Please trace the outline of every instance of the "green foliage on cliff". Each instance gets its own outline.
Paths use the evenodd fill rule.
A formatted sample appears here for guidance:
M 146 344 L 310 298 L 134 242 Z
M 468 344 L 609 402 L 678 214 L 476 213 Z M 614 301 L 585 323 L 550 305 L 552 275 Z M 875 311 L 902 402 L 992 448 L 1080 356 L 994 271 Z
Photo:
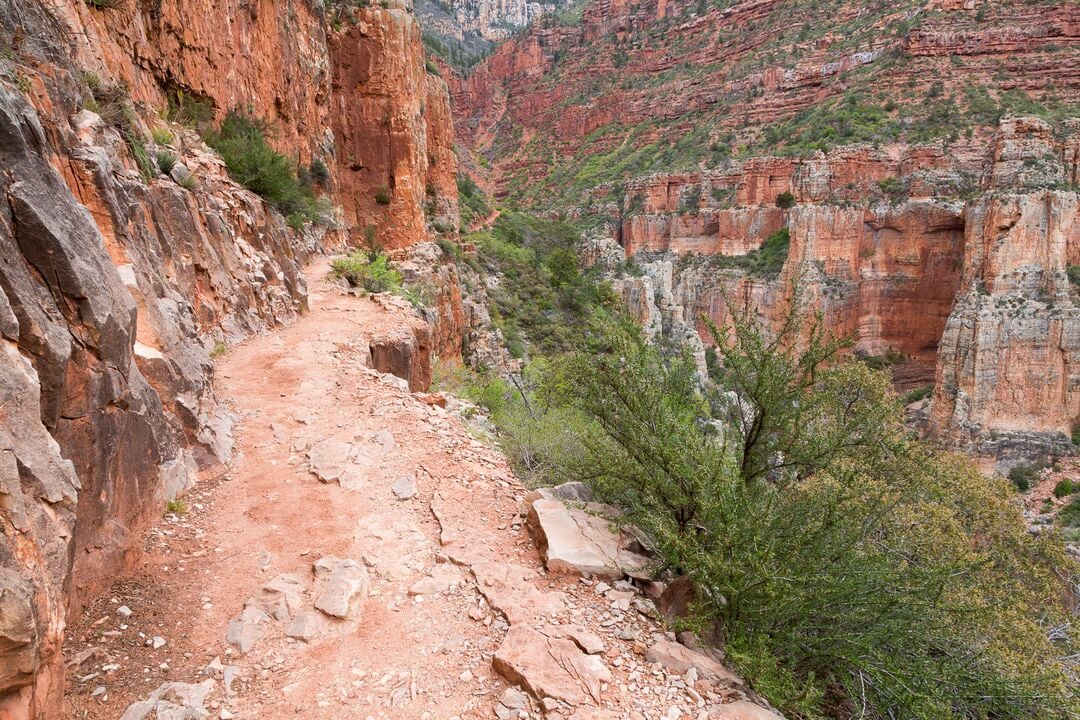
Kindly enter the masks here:
M 360 287 L 370 293 L 391 292 L 398 292 L 402 287 L 403 278 L 397 270 L 391 267 L 386 255 L 378 252 L 361 250 L 356 250 L 350 256 L 332 261 L 331 268 L 333 274 L 346 280 L 351 286 Z
M 691 623 L 722 636 L 729 658 L 757 689 L 792 718 L 863 717 L 908 719 L 1071 718 L 1080 710 L 1068 666 L 1061 659 L 1074 651 L 1064 639 L 1068 615 L 1061 597 L 1074 570 L 1056 536 L 1030 536 L 1005 480 L 983 477 L 967 458 L 939 453 L 910 438 L 885 375 L 840 355 L 848 343 L 824 331 L 820 318 L 802 319 L 797 307 L 777 334 L 739 313 L 727 330 L 712 328 L 718 351 L 714 359 L 716 394 L 700 392 L 691 358 L 662 354 L 628 321 L 595 321 L 581 350 L 539 367 L 528 386 L 530 406 L 500 411 L 507 448 L 518 467 L 551 481 L 584 480 L 606 500 L 628 510 L 628 520 L 649 532 L 666 567 L 692 578 L 697 588 Z
M 303 185 L 298 178 L 295 163 L 273 149 L 267 141 L 263 122 L 241 111 L 233 110 L 228 113 L 218 129 L 210 129 L 204 135 L 205 141 L 221 155 L 232 178 L 257 194 L 285 215 L 291 226 L 297 227 L 308 221 L 321 221 L 329 211 L 328 205 L 316 197 L 311 189 Z
M 609 287 L 599 281 L 593 272 L 580 269 L 576 249 L 580 236 L 574 228 L 563 222 L 543 219 L 504 209 L 490 229 L 466 235 L 463 242 L 476 244 L 477 261 L 486 272 L 496 274 L 502 281 L 490 290 L 494 323 L 503 331 L 513 357 L 523 357 L 529 344 L 542 353 L 555 353 L 569 350 L 580 331 L 580 325 L 595 308 L 612 304 L 615 298 Z

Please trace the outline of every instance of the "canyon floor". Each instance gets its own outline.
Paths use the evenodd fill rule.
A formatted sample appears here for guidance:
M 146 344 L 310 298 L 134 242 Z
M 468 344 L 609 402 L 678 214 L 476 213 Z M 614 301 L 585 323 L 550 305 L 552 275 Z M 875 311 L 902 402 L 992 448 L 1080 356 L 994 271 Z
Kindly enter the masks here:
M 409 307 L 394 297 L 356 297 L 328 278 L 326 260 L 309 267 L 310 311 L 292 325 L 233 347 L 217 363 L 217 391 L 237 415 L 235 458 L 228 469 L 207 477 L 150 531 L 133 569 L 105 596 L 69 623 L 67 718 L 168 717 L 162 710 L 192 708 L 216 718 L 430 718 L 552 717 L 603 718 L 715 717 L 708 710 L 735 696 L 714 685 L 704 697 L 693 687 L 699 672 L 650 663 L 641 656 L 666 639 L 643 598 L 623 583 L 605 584 L 567 575 L 548 575 L 524 524 L 521 487 L 498 450 L 476 440 L 463 420 L 366 366 L 370 339 L 416 322 Z M 517 636 L 507 672 L 523 671 L 549 700 L 545 706 L 511 688 L 493 669 L 492 659 L 509 631 Z M 336 604 L 344 620 L 322 611 Z

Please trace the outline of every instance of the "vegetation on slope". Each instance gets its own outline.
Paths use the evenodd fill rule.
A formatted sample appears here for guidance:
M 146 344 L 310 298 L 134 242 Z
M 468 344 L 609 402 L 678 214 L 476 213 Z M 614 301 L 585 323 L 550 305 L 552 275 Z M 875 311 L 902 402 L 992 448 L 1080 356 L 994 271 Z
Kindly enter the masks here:
M 259 195 L 283 214 L 293 228 L 299 228 L 305 221 L 321 221 L 331 211 L 328 202 L 319 200 L 310 186 L 300 182 L 296 165 L 283 155 L 275 151 L 266 140 L 264 123 L 236 109 L 228 113 L 219 128 L 206 130 L 204 140 L 222 156 L 231 178 Z M 321 166 L 313 164 L 312 169 L 318 174 Z
M 609 286 L 599 281 L 595 271 L 580 269 L 576 247 L 580 237 L 576 230 L 564 222 L 545 220 L 517 212 L 504 210 L 489 229 L 466 235 L 462 242 L 475 244 L 477 251 L 476 259 L 470 258 L 476 269 L 500 278 L 499 284 L 488 291 L 492 301 L 492 320 L 502 332 L 513 358 L 525 357 L 527 344 L 542 354 L 560 353 L 570 349 L 581 323 L 596 307 L 611 306 L 614 296 Z
M 525 113 L 527 129 L 517 124 L 524 114 L 511 112 L 500 121 L 485 152 L 504 176 L 498 179 L 513 201 L 542 210 L 580 206 L 582 191 L 650 173 L 717 167 L 734 159 L 760 155 L 803 155 L 851 143 L 969 143 L 987 135 L 1005 115 L 1034 115 L 1052 122 L 1080 115 L 1080 102 L 1053 81 L 1076 50 L 1065 44 L 1033 42 L 1012 64 L 966 50 L 935 57 L 912 54 L 907 43 L 921 32 L 1009 33 L 1016 20 L 1019 3 L 984 4 L 978 12 L 933 10 L 917 0 L 888 3 L 854 3 L 847 0 L 818 0 L 746 6 L 721 15 L 729 1 L 691 4 L 625 32 L 604 34 L 598 25 L 586 37 L 568 28 L 580 20 L 549 17 L 538 22 L 548 30 L 550 67 L 539 77 L 514 84 L 514 97 L 560 98 L 556 105 Z M 561 122 L 567 117 L 611 117 L 611 122 L 583 138 L 568 138 Z M 811 87 L 800 78 L 820 75 L 820 84 Z
M 984 478 L 966 458 L 938 453 L 909 437 L 885 375 L 839 354 L 848 344 L 827 334 L 818 319 L 802 323 L 795 311 L 777 335 L 740 315 L 727 330 L 712 328 L 720 356 L 718 382 L 703 392 L 688 356 L 662 353 L 628 322 L 596 316 L 573 353 L 533 363 L 525 375 L 528 401 L 519 394 L 489 392 L 506 450 L 524 475 L 548 482 L 584 480 L 653 538 L 665 566 L 692 579 L 697 590 L 693 616 L 683 621 L 722 639 L 728 656 L 757 689 L 792 718 L 1068 718 L 1079 710 L 1069 668 L 1059 659 L 1072 651 L 1063 639 L 1068 616 L 1060 598 L 1072 569 L 1056 536 L 1031 537 L 1004 481 Z

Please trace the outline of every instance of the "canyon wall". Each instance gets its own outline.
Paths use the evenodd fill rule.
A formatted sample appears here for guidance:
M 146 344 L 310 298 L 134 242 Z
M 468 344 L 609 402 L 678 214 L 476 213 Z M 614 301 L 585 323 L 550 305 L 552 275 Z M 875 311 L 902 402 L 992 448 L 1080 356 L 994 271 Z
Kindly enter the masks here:
M 782 148 L 808 149 L 862 141 L 886 144 L 899 140 L 949 138 L 955 161 L 978 157 L 1002 116 L 1035 108 L 1074 109 L 1080 81 L 1073 69 L 1080 58 L 1080 7 L 1075 3 L 976 2 L 929 5 L 923 2 L 868 3 L 828 0 L 812 4 L 781 0 L 757 0 L 709 6 L 664 0 L 596 0 L 587 4 L 580 23 L 559 23 L 547 17 L 505 43 L 473 70 L 451 79 L 456 126 L 463 143 L 473 145 L 491 161 L 497 191 L 536 208 L 565 210 L 580 203 L 581 192 L 655 171 L 697 170 L 722 165 L 734 157 L 772 154 Z
M 1075 184 L 1077 123 L 1054 127 L 1033 117 L 1003 120 L 981 163 L 964 163 L 981 171 L 958 170 L 941 146 L 845 147 L 804 159 L 754 158 L 721 170 L 653 175 L 627 182 L 610 237 L 593 239 L 585 259 L 615 268 L 625 253 L 642 266 L 643 276 L 616 278 L 616 286 L 647 331 L 686 338 L 691 327 L 707 345 L 711 340 L 702 318 L 723 325 L 732 302 L 776 324 L 798 286 L 807 311 L 820 311 L 830 330 L 856 338 L 855 352 L 888 365 L 898 391 L 935 387 L 928 431 L 952 444 L 1008 463 L 1071 451 L 1070 432 L 1080 420 L 1080 369 L 1075 360 L 1080 327 L 1075 276 L 1080 253 Z M 778 268 L 753 265 L 767 239 L 782 229 L 787 232 L 786 258 Z
M 77 0 L 0 2 L 0 89 L 0 182 L 5 200 L 0 207 L 0 613 L 0 716 L 16 718 L 56 717 L 63 689 L 62 643 L 65 617 L 104 590 L 138 550 L 140 531 L 180 492 L 231 457 L 231 415 L 213 397 L 213 357 L 229 345 L 293 319 L 307 305 L 303 265 L 313 253 L 364 243 L 407 252 L 411 246 L 426 247 L 443 224 L 455 233 L 458 222 L 452 123 L 445 82 L 426 72 L 416 22 L 403 5 L 367 10 L 358 22 L 335 31 L 327 26 L 319 2 L 119 2 L 99 9 Z M 328 198 L 340 208 L 332 222 L 293 228 L 261 198 L 237 184 L 197 133 L 237 107 L 265 120 L 268 138 L 278 151 L 304 165 L 318 158 L 329 166 Z M 456 278 L 437 254 L 421 257 L 424 272 L 442 281 L 433 313 L 437 343 L 446 354 L 460 354 L 464 321 Z M 393 185 L 392 202 L 369 204 L 381 177 Z M 155 159 L 160 153 L 176 160 L 166 174 Z M 353 113 L 385 127 L 338 116 Z

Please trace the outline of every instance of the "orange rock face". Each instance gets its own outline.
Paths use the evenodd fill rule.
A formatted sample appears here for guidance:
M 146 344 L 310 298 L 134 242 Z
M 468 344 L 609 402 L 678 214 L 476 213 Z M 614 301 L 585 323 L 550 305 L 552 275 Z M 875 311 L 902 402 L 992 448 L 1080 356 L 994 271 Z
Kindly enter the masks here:
M 987 194 L 970 204 L 966 210 L 963 267 L 960 291 L 942 338 L 930 430 L 963 446 L 1005 457 L 1068 449 L 1070 433 L 1080 420 L 1080 309 L 1075 285 L 1069 280 L 1068 269 L 1080 265 L 1080 221 L 1077 192 L 1046 188 L 1060 187 L 1075 171 L 1075 156 L 1069 151 L 1076 137 L 1057 143 L 1048 125 L 1032 118 L 1004 121 L 996 141 Z
M 804 160 L 756 159 L 723 171 L 658 175 L 626 183 L 621 223 L 612 236 L 644 263 L 647 277 L 618 284 L 633 315 L 654 334 L 688 322 L 706 343 L 711 342 L 701 317 L 723 325 L 732 302 L 778 322 L 796 280 L 810 309 L 820 310 L 831 330 L 856 337 L 856 351 L 868 355 L 899 354 L 907 359 L 894 368 L 894 381 L 901 390 L 936 382 L 930 431 L 959 445 L 1006 460 L 1069 449 L 1068 435 L 1080 419 L 1080 370 L 1075 361 L 1080 322 L 1067 270 L 1080 263 L 1077 193 L 1065 189 L 1076 172 L 1075 136 L 1066 123 L 1064 139 L 1042 120 L 1020 118 L 1004 121 L 984 158 L 984 195 L 966 204 L 957 197 L 971 192 L 970 179 L 954 170 L 939 148 L 841 149 Z M 756 250 L 770 233 L 784 226 L 791 237 L 786 262 L 775 280 L 750 274 L 732 259 Z M 776 207 L 776 195 L 791 191 L 796 203 L 789 211 Z
M 279 150 L 304 162 L 333 148 L 327 135 L 331 70 L 326 48 L 326 29 L 322 18 L 311 3 L 300 0 L 224 0 L 163 0 L 153 3 L 125 2 L 97 10 L 88 3 L 69 1 L 51 3 L 71 36 L 82 39 L 73 45 L 76 65 L 103 78 L 126 81 L 136 102 L 158 109 L 167 107 L 169 97 L 182 93 L 191 99 L 208 98 L 218 119 L 232 108 L 245 108 L 269 123 L 273 131 L 269 139 Z
M 345 217 L 353 232 L 355 244 L 377 244 L 388 249 L 403 248 L 428 237 L 426 212 L 432 222 L 457 227 L 456 164 L 452 148 L 453 136 L 446 85 L 426 72 L 420 29 L 410 14 L 398 9 L 366 9 L 358 14 L 358 23 L 330 36 L 334 100 L 333 127 L 338 146 L 340 191 Z

